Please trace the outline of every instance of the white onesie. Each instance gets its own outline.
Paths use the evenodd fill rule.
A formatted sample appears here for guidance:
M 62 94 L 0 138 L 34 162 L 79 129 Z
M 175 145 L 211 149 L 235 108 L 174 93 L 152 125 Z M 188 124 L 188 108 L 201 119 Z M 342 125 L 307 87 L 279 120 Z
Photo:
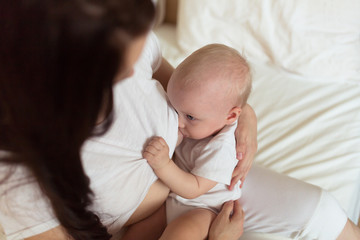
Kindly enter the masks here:
M 231 125 L 226 126 L 216 135 L 200 140 L 196 140 L 185 138 L 181 144 L 176 149 L 175 154 L 176 158 L 175 162 L 180 168 L 197 176 L 203 177 L 218 183 L 216 186 L 206 193 L 194 199 L 186 199 L 174 193 L 170 193 L 170 196 L 167 201 L 167 218 L 169 222 L 181 214 L 193 208 L 204 208 L 209 209 L 217 213 L 219 212 L 223 203 L 227 201 L 239 199 L 241 195 L 240 180 L 231 192 L 227 187 L 230 184 L 233 171 L 238 162 L 236 158 L 235 136 L 234 134 L 237 124 L 236 122 Z

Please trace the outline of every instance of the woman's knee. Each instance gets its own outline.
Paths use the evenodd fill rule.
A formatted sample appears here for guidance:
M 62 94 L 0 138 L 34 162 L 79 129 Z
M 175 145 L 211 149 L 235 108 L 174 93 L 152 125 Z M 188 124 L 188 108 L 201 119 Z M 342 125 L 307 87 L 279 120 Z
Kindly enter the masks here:
M 322 190 L 321 197 L 317 206 L 311 218 L 302 231 L 299 236 L 305 239 L 317 239 L 321 240 L 336 239 L 343 231 L 347 224 L 348 219 L 346 214 L 341 207 L 337 201 L 328 191 Z M 351 237 L 346 239 L 352 239 Z

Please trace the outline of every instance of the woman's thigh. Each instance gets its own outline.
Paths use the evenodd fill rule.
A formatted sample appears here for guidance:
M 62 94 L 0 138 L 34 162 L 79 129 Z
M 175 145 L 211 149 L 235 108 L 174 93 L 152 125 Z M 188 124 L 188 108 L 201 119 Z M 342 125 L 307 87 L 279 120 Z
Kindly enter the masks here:
M 248 175 L 242 189 L 242 196 L 240 201 L 244 209 L 245 215 L 244 231 L 256 232 L 275 233 L 279 235 L 292 238 L 301 237 L 301 239 L 307 239 L 306 235 L 322 235 L 321 228 L 334 226 L 333 231 L 326 230 L 329 237 L 339 234 L 342 229 L 347 217 L 332 196 L 318 187 L 290 177 L 275 172 L 256 165 L 254 165 Z M 336 218 L 334 221 L 326 219 L 327 217 Z

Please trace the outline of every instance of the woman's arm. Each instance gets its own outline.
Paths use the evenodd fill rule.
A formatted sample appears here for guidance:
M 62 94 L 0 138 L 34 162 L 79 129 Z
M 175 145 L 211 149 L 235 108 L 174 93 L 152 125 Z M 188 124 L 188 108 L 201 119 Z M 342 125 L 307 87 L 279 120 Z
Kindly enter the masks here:
M 163 138 L 159 137 L 154 137 L 148 144 L 145 149 L 143 155 L 153 169 L 156 175 L 174 192 L 182 197 L 189 199 L 195 198 L 207 192 L 217 184 L 217 182 L 201 177 L 192 174 L 184 171 L 177 166 L 169 157 L 169 149 L 167 144 Z
M 170 78 L 174 70 L 173 66 L 164 58 L 162 58 L 161 65 L 153 75 L 153 78 L 159 81 L 162 85 L 165 91 L 167 90 L 167 85 Z
M 225 203 L 221 211 L 215 219 L 212 224 L 210 228 L 209 235 L 209 240 L 237 240 L 241 236 L 243 232 L 243 228 L 244 216 L 242 209 L 238 201 L 230 201 Z M 144 236 L 141 234 L 139 235 L 139 231 L 144 231 L 150 234 L 147 235 L 148 239 L 157 239 L 161 234 L 165 226 L 165 210 L 164 205 L 152 216 L 146 219 L 138 225 L 134 225 L 134 230 L 131 226 L 128 232 L 124 235 L 122 239 L 137 239 L 133 237 L 138 236 Z M 59 226 L 45 232 L 29 238 L 24 239 L 27 240 L 47 240 L 51 239 L 62 240 L 72 240 L 72 238 L 68 236 L 61 226 Z M 157 226 L 155 225 L 161 223 L 162 227 Z M 158 218 L 155 222 L 153 217 Z M 142 238 L 136 238 L 139 239 L 144 239 Z
M 165 202 L 159 209 L 150 216 L 138 222 L 127 227 L 126 232 L 122 235 L 121 240 L 140 240 L 144 239 L 149 240 L 158 240 L 161 236 L 166 227 L 166 213 Z
M 51 239 L 62 240 L 71 240 L 74 238 L 71 238 L 61 226 L 58 226 L 40 234 L 27 238 L 24 239 L 27 240 L 47 240 Z
M 233 172 L 231 183 L 228 189 L 232 190 L 236 183 L 241 179 L 241 187 L 250 169 L 256 153 L 257 151 L 257 120 L 256 115 L 254 111 L 251 106 L 247 104 L 242 109 L 242 111 L 238 120 L 238 124 L 237 128 L 235 132 L 237 158 L 239 161 L 236 167 Z

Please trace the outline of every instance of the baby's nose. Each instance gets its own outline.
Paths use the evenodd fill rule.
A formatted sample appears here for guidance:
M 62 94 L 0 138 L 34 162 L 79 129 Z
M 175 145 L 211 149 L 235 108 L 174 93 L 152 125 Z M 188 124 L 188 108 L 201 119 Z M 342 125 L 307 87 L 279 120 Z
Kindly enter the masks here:
M 182 118 L 182 117 L 179 116 L 179 128 L 184 128 L 185 126 L 184 122 Z

